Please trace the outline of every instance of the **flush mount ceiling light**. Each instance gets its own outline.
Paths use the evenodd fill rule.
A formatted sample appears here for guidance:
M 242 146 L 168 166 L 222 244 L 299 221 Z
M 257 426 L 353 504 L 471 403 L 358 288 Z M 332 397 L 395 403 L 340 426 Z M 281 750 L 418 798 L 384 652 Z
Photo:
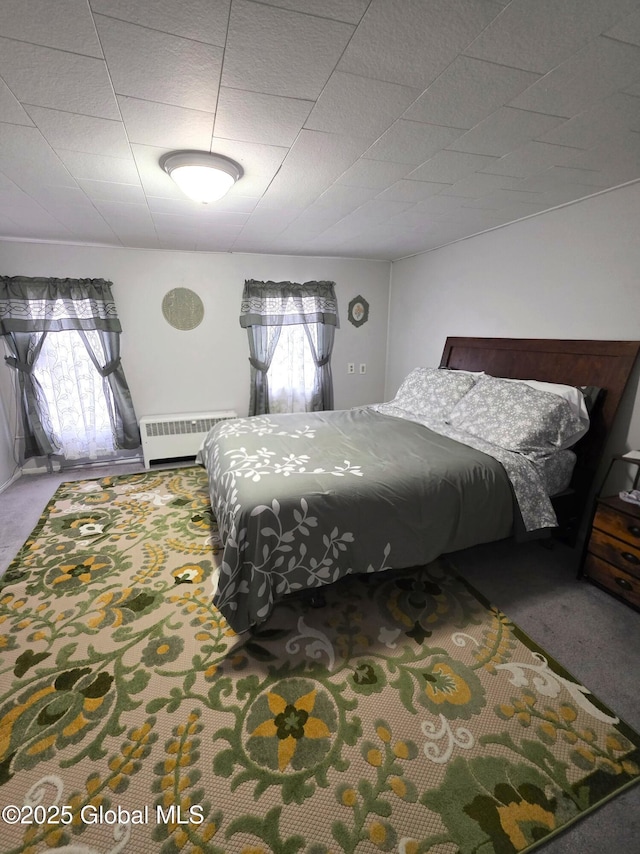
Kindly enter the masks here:
M 220 200 L 243 174 L 242 168 L 232 160 L 220 155 L 196 151 L 183 151 L 166 154 L 161 158 L 160 164 L 185 194 L 194 201 L 206 204 Z

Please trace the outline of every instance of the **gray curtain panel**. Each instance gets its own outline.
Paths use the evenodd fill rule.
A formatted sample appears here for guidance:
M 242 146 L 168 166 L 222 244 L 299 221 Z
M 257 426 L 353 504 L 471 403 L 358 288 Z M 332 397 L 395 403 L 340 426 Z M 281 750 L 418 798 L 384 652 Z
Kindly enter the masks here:
M 330 360 L 333 345 L 335 328 L 339 325 L 334 283 L 327 281 L 313 281 L 301 283 L 246 280 L 244 287 L 241 308 L 240 325 L 247 329 L 250 353 L 251 376 L 249 415 L 260 415 L 269 413 L 268 372 L 279 338 L 281 327 L 285 325 L 304 325 L 316 369 L 315 384 L 312 407 L 313 411 L 333 409 L 333 387 Z
M 4 358 L 7 365 L 15 370 L 17 375 L 17 386 L 20 402 L 18 410 L 22 425 L 22 441 L 18 453 L 21 461 L 34 456 L 60 454 L 61 450 L 54 440 L 46 399 L 33 372 L 34 367 L 47 334 L 46 332 L 8 332 L 6 336 L 7 345 L 12 355 Z
M 114 410 L 110 412 L 116 448 L 133 449 L 140 445 L 140 434 L 131 396 L 120 360 L 119 339 L 121 328 L 111 290 L 111 283 L 101 279 L 70 279 L 11 277 L 0 277 L 0 335 L 5 337 L 13 355 L 5 359 L 8 365 L 17 371 L 18 376 L 25 440 L 24 457 L 61 453 L 51 436 L 46 403 L 32 372 L 46 334 L 67 330 L 77 330 L 82 337 L 93 364 L 109 385 Z M 94 353 L 84 332 L 95 329 L 99 334 L 104 353 Z

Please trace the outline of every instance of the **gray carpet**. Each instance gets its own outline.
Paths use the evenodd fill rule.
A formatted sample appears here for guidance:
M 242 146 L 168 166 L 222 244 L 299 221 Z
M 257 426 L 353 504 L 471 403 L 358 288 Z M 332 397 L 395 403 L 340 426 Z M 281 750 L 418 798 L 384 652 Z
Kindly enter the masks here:
M 467 579 L 565 667 L 635 729 L 640 731 L 640 614 L 589 583 L 576 580 L 577 554 L 560 543 L 549 551 L 537 543 L 517 545 L 508 540 L 455 553 L 452 561 Z M 635 854 L 640 851 L 640 789 L 639 785 L 610 802 L 560 836 L 542 845 L 540 850 L 548 854 Z M 0 495 L 0 572 L 4 571 L 37 522 L 48 500 L 62 481 L 142 471 L 142 464 L 130 464 L 70 471 L 61 474 L 23 476 Z

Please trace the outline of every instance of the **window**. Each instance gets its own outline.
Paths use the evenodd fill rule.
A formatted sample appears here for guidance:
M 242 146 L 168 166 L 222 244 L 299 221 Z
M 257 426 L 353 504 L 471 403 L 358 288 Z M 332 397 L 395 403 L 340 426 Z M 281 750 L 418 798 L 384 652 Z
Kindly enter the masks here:
M 275 413 L 282 412 L 303 412 L 312 410 L 313 397 L 316 379 L 316 369 L 304 325 L 293 325 L 282 327 L 268 373 L 270 410 Z
M 47 333 L 33 369 L 33 374 L 40 387 L 45 403 L 42 409 L 48 418 L 52 438 L 66 460 L 93 459 L 113 455 L 116 451 L 110 415 L 112 404 L 110 390 L 92 363 L 81 337 L 76 330 Z M 94 330 L 86 333 L 94 352 L 103 352 L 99 337 Z
M 19 410 L 22 423 L 21 461 L 30 457 L 60 455 L 72 460 L 110 456 L 117 449 L 131 450 L 140 446 L 140 435 L 132 400 L 120 358 L 120 325 L 111 291 L 111 283 L 101 279 L 67 279 L 18 277 L 0 277 L 0 334 L 10 355 L 5 358 L 6 365 L 15 371 Z
M 333 408 L 333 388 L 330 362 L 335 330 L 338 323 L 334 282 L 323 281 L 300 284 L 289 282 L 264 282 L 246 280 L 241 305 L 240 325 L 247 329 L 251 370 L 249 415 L 260 415 L 272 412 L 311 411 L 329 410 Z

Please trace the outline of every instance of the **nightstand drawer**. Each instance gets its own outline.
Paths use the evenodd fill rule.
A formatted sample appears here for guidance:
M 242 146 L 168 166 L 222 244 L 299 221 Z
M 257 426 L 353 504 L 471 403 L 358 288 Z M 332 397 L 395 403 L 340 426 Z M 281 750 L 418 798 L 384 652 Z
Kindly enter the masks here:
M 637 544 L 640 549 L 640 519 L 633 515 L 624 513 L 600 503 L 594 521 L 593 526 L 616 537 L 632 544 Z
M 636 607 L 640 609 L 640 579 L 636 578 L 597 558 L 592 554 L 588 554 L 584 568 L 587 576 Z
M 630 574 L 640 579 L 640 547 L 633 545 L 611 536 L 594 527 L 592 531 L 588 547 L 589 552 L 597 556 Z

